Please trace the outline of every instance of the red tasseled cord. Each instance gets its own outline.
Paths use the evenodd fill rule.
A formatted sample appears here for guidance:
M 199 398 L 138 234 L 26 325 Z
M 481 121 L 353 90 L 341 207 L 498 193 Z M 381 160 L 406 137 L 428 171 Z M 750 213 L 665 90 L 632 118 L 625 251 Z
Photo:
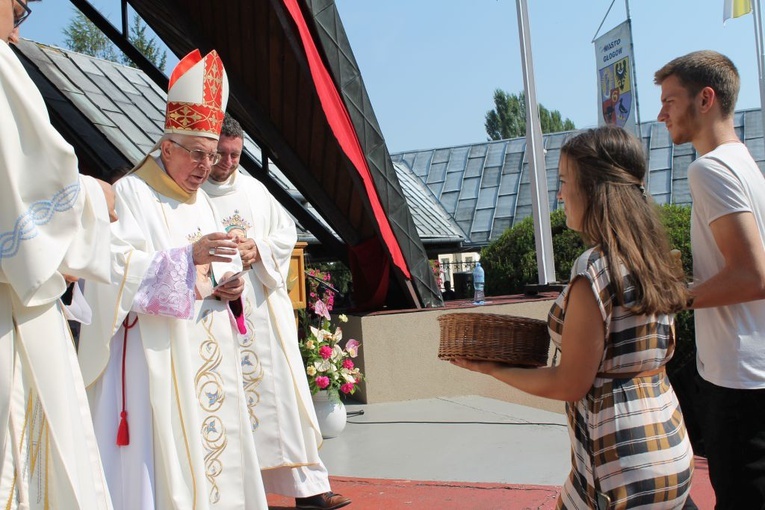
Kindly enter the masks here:
M 129 429 L 127 419 L 125 382 L 126 382 L 126 350 L 127 346 L 128 330 L 135 326 L 139 317 L 136 316 L 132 323 L 129 323 L 129 313 L 123 322 L 124 337 L 123 338 L 122 369 L 122 410 L 120 414 L 120 421 L 118 429 L 116 442 L 117 446 L 124 446 L 129 445 Z

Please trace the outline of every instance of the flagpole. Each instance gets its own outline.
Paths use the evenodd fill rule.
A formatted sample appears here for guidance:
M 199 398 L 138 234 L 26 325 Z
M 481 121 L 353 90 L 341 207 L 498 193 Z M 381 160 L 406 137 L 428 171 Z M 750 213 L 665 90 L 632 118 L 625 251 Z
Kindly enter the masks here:
M 759 0 L 752 0 L 752 5 L 754 22 L 755 36 L 759 82 L 759 86 L 761 105 L 761 114 L 763 118 L 763 128 L 765 128 L 765 51 L 763 47 L 762 21 L 761 16 L 761 8 Z
M 640 113 L 638 97 L 637 77 L 636 68 L 636 63 L 631 24 L 631 18 L 630 13 L 629 0 L 625 0 L 626 14 L 628 25 L 630 28 L 630 50 L 632 65 L 632 76 L 633 82 L 631 86 L 635 96 L 635 107 L 637 135 L 641 142 L 643 142 L 640 118 Z M 645 182 L 646 190 L 649 183 Z
M 543 142 L 537 103 L 529 27 L 527 0 L 516 0 L 519 30 L 522 67 L 524 82 L 526 113 L 526 155 L 529 167 L 530 175 L 532 206 L 538 273 L 538 281 L 540 285 L 546 285 L 555 281 L 555 271 L 550 223 L 549 200 Z

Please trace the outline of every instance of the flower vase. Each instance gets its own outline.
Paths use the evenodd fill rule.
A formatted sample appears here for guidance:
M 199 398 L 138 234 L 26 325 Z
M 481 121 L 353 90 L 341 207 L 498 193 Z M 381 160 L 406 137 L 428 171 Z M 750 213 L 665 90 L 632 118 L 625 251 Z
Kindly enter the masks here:
M 322 390 L 312 395 L 312 398 L 322 437 L 326 439 L 337 437 L 345 428 L 347 420 L 347 415 L 345 407 L 338 395 L 330 395 L 327 390 Z

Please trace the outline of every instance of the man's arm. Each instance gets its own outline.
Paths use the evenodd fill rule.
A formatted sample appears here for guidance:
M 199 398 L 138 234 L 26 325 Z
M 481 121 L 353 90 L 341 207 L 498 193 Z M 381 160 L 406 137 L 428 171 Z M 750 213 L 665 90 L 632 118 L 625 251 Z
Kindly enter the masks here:
M 725 264 L 722 270 L 713 277 L 691 289 L 692 304 L 689 308 L 703 308 L 729 305 L 762 299 L 765 299 L 765 252 L 754 215 L 750 212 L 737 212 L 720 217 L 711 223 L 710 227 L 717 246 L 723 256 Z

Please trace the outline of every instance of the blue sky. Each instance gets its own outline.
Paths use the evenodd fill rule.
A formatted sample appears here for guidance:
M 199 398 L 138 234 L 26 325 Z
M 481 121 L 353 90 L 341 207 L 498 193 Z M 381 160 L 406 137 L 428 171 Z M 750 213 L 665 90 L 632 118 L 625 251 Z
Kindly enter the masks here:
M 390 152 L 461 145 L 485 141 L 484 115 L 492 106 L 493 89 L 502 88 L 513 93 L 523 90 L 515 0 L 335 0 Z M 723 0 L 631 0 L 630 5 L 637 72 L 637 86 L 641 120 L 654 120 L 659 108 L 659 89 L 653 83 L 653 73 L 670 59 L 697 49 L 714 49 L 731 57 L 742 75 L 742 87 L 737 109 L 759 108 L 759 87 L 752 15 L 722 23 Z M 597 124 L 596 77 L 593 38 L 612 0 L 528 0 L 538 102 L 572 119 L 578 128 Z M 32 4 L 34 14 L 22 27 L 22 36 L 44 43 L 63 46 L 62 31 L 75 8 L 66 0 L 48 0 Z M 624 0 L 616 1 L 599 34 L 603 34 L 627 18 Z M 120 0 L 91 0 L 93 4 L 117 24 Z

